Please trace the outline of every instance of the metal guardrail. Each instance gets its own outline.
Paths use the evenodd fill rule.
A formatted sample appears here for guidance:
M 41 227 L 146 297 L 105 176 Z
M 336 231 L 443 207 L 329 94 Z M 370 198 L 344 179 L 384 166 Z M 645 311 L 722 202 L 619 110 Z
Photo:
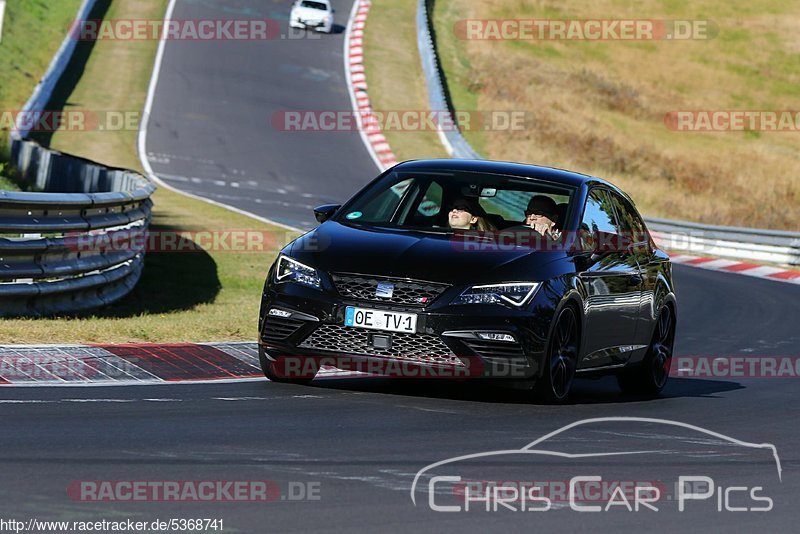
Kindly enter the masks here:
M 49 192 L 26 192 L 0 191 L 0 316 L 43 315 L 84 310 L 101 306 L 117 300 L 132 290 L 141 275 L 144 258 L 143 250 L 132 247 L 98 247 L 103 235 L 124 228 L 145 233 L 151 217 L 153 184 L 143 176 L 128 170 L 107 168 L 92 162 L 46 149 L 31 141 L 12 139 L 12 165 L 20 181 Z
M 416 21 L 417 29 L 417 41 L 428 92 L 430 109 L 439 116 L 446 117 L 446 122 L 453 124 L 458 124 L 447 96 L 444 74 L 436 51 L 435 38 L 435 33 L 429 11 L 429 5 L 427 0 L 418 0 L 417 17 Z M 466 159 L 484 159 L 471 146 L 463 136 L 459 128 L 439 128 L 439 136 L 446 150 L 451 157 Z
M 664 248 L 692 253 L 734 258 L 738 258 L 792 265 L 800 265 L 800 233 L 795 232 L 707 225 L 696 223 L 654 218 L 647 218 L 646 222 L 651 232 Z
M 133 236 L 146 233 L 151 218 L 152 196 L 156 186 L 142 175 L 132 171 L 107 167 L 91 161 L 51 150 L 25 138 L 28 131 L 14 131 L 11 136 L 11 168 L 17 181 L 38 192 L 0 191 L 0 316 L 37 316 L 87 310 L 111 303 L 130 292 L 141 277 L 144 260 L 144 247 L 97 246 L 106 237 L 121 229 Z M 43 78 L 22 110 L 23 115 L 44 110 L 60 77 L 64 72 L 75 49 L 76 41 L 67 35 Z M 86 19 L 95 4 L 95 0 L 84 0 L 77 19 Z
M 667 249 L 700 254 L 708 254 L 734 258 L 766 261 L 800 266 L 800 233 L 762 229 L 728 227 L 646 217 L 648 227 Z M 445 77 L 437 54 L 435 42 L 435 29 L 432 24 L 430 0 L 418 0 L 416 23 L 417 27 L 417 41 L 428 92 L 430 110 L 447 117 L 451 124 L 458 124 L 447 94 Z M 451 157 L 466 159 L 484 159 L 470 145 L 458 128 L 440 128 L 439 135 L 446 150 Z

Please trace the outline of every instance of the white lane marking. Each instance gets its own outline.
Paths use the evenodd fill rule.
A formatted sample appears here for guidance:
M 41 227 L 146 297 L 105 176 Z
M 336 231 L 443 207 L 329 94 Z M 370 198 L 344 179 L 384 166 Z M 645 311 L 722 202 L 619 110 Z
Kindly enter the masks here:
M 182 191 L 170 185 L 158 177 L 153 170 L 148 158 L 147 147 L 147 131 L 160 75 L 167 41 L 166 36 L 174 11 L 177 0 L 170 0 L 164 18 L 165 23 L 156 54 L 153 71 L 151 77 L 137 141 L 140 162 L 148 177 L 159 186 L 191 198 L 205 202 L 212 205 L 218 206 L 262 222 L 300 233 L 305 232 L 302 229 L 272 220 L 232 206 L 196 195 Z
M 191 385 L 229 384 L 233 383 L 261 381 L 259 382 L 267 382 L 267 378 L 255 377 L 247 377 L 243 378 L 232 378 L 200 380 L 176 380 L 172 381 L 158 380 L 119 380 L 99 382 L 19 382 L 5 383 L 0 385 L 0 390 L 7 388 L 28 388 L 45 387 L 50 388 L 57 387 L 61 388 L 80 387 L 108 387 L 131 386 L 158 386 Z
M 268 400 L 272 398 L 266 397 L 254 397 L 250 396 L 248 397 L 212 397 L 211 400 L 216 400 L 228 402 L 242 401 L 259 400 Z
M 136 399 L 113 399 L 87 398 L 85 399 L 62 399 L 56 402 L 62 402 L 85 403 L 119 403 L 136 402 Z
M 445 414 L 454 415 L 463 415 L 467 412 L 459 411 L 447 410 L 441 409 L 425 408 L 417 406 L 405 405 L 399 405 L 396 407 L 401 408 L 412 409 L 425 412 L 441 413 Z
M 39 404 L 54 403 L 58 401 L 38 400 L 23 400 L 5 399 L 0 400 L 0 404 Z
M 72 398 L 52 400 L 34 399 L 4 399 L 0 400 L 0 404 L 43 404 L 80 403 L 114 404 L 144 402 L 162 403 L 175 402 L 194 402 L 210 400 L 224 402 L 232 402 L 263 401 L 289 399 L 325 399 L 325 397 L 317 395 L 294 395 L 290 396 L 256 396 L 234 397 L 189 398 L 171 398 L 167 397 L 151 398 Z
M 270 382 L 264 377 L 258 376 L 256 377 L 228 378 L 196 380 L 164 380 L 159 378 L 138 380 L 114 380 L 92 381 L 37 382 L 29 381 L 4 383 L 0 385 L 0 389 L 11 388 L 60 387 L 64 388 L 77 387 L 108 387 L 131 386 L 156 386 L 191 385 L 231 384 L 245 382 Z M 351 371 L 343 371 L 330 368 L 321 370 L 316 377 L 322 380 L 345 377 L 372 376 L 367 374 Z

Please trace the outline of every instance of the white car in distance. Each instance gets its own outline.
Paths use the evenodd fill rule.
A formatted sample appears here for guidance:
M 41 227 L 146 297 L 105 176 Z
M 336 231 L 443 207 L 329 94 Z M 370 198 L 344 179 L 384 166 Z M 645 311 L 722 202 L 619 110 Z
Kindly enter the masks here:
M 331 33 L 333 26 L 333 11 L 329 0 L 296 0 L 292 7 L 290 15 L 290 27 L 297 28 L 312 29 L 327 33 Z

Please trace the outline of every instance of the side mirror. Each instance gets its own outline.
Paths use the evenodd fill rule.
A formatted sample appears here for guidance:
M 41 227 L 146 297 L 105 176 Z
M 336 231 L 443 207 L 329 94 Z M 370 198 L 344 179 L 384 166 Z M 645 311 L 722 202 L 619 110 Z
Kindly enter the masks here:
M 329 205 L 324 205 L 314 208 L 314 214 L 316 219 L 320 224 L 323 223 L 331 218 L 342 205 L 331 204 L 327 204 Z
M 600 231 L 596 231 L 593 237 L 589 243 L 590 247 L 584 246 L 575 250 L 574 259 L 575 263 L 579 270 L 587 270 L 610 254 L 616 251 L 615 247 L 619 245 L 616 234 L 609 233 Z

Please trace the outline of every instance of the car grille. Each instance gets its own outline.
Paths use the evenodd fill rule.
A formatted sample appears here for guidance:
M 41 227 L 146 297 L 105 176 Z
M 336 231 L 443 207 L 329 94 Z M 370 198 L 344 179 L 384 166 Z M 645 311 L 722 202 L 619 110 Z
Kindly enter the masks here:
M 399 360 L 421 363 L 463 366 L 463 362 L 457 357 L 451 351 L 438 336 L 424 334 L 386 333 L 391 336 L 392 346 L 388 349 L 375 349 L 370 341 L 370 335 L 376 332 L 363 329 L 325 324 L 316 329 L 311 335 L 302 342 L 300 348 L 387 357 Z
M 300 320 L 273 316 L 269 316 L 265 321 L 262 334 L 262 339 L 270 341 L 277 341 L 286 339 L 296 332 L 300 328 L 307 322 Z
M 462 341 L 480 357 L 516 359 L 524 358 L 524 353 L 522 347 L 517 343 L 513 343 L 489 340 L 469 339 L 462 339 Z
M 445 291 L 449 286 L 445 284 L 399 279 L 369 277 L 346 274 L 331 274 L 337 290 L 341 296 L 366 301 L 426 307 Z M 383 298 L 375 296 L 379 283 L 388 283 L 394 285 L 392 298 Z

